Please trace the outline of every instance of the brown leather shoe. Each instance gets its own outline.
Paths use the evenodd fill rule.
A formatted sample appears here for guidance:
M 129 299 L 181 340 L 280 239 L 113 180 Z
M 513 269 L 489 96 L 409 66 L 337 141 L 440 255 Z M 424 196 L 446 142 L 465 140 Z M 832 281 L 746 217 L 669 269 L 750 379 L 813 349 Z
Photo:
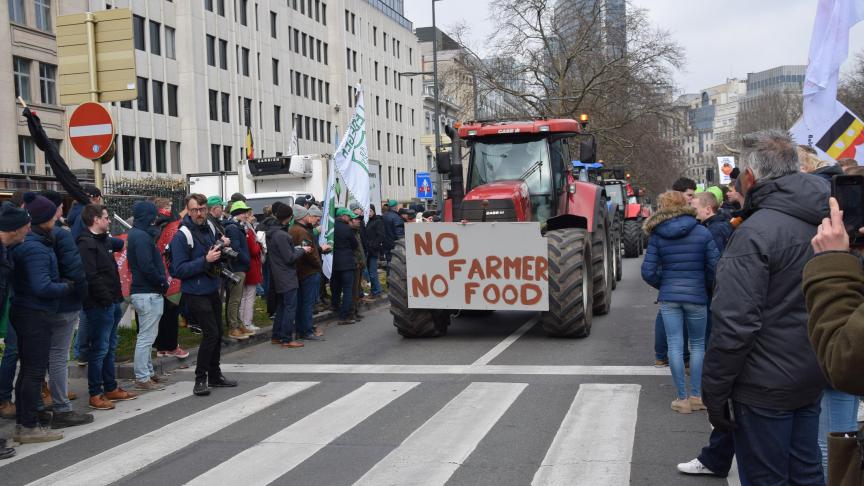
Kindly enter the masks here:
M 2 401 L 0 404 L 0 418 L 7 419 L 16 419 L 16 409 L 15 404 L 10 401 Z
M 53 406 L 53 402 L 49 388 L 47 382 L 43 381 L 42 384 L 41 397 L 45 410 L 52 410 Z
M 244 334 L 249 335 L 254 335 L 255 333 L 256 332 L 252 330 L 245 327 L 246 326 L 242 326 L 238 328 L 237 329 Z
M 243 332 L 239 329 L 231 329 L 228 334 L 228 337 L 233 339 L 240 340 L 244 340 L 249 339 L 249 335 Z
M 127 401 L 137 399 L 138 395 L 134 393 L 126 391 L 119 387 L 118 388 L 109 392 L 105 392 L 104 395 L 107 399 L 113 402 L 120 401 Z
M 78 399 L 77 394 L 73 393 L 75 392 L 69 391 L 67 393 L 67 399 L 71 401 Z
M 283 343 L 282 342 L 281 347 L 286 349 L 297 348 L 301 348 L 305 346 L 303 343 L 295 341 L 289 341 L 291 342 Z
M 110 410 L 115 408 L 114 404 L 103 395 L 95 395 L 90 397 L 89 402 L 89 406 L 91 409 L 102 410 Z

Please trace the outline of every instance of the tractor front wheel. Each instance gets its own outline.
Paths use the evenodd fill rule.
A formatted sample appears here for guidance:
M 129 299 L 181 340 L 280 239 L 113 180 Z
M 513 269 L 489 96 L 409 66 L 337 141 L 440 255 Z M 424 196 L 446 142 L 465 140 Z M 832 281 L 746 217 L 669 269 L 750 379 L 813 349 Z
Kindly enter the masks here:
M 548 264 L 549 310 L 540 314 L 540 322 L 547 335 L 558 337 L 587 337 L 590 333 L 593 314 L 593 279 L 590 234 L 582 229 L 566 228 L 558 230 L 554 230 L 546 232 L 549 259 Z
M 394 318 L 394 325 L 401 336 L 408 338 L 437 337 L 445 335 L 450 321 L 450 312 L 446 310 L 422 309 L 411 309 L 408 305 L 408 294 L 407 271 L 404 240 L 396 241 L 395 248 L 391 251 L 390 273 L 388 280 L 388 291 L 390 298 L 390 311 Z

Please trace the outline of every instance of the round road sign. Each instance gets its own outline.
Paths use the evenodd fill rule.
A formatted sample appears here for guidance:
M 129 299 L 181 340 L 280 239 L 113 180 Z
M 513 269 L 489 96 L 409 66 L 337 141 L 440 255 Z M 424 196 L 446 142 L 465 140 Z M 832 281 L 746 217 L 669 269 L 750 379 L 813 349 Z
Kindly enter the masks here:
M 110 149 L 114 136 L 114 127 L 110 114 L 107 109 L 97 102 L 86 102 L 77 107 L 72 114 L 69 121 L 69 136 L 73 149 L 80 155 L 88 159 L 95 160 L 100 158 Z

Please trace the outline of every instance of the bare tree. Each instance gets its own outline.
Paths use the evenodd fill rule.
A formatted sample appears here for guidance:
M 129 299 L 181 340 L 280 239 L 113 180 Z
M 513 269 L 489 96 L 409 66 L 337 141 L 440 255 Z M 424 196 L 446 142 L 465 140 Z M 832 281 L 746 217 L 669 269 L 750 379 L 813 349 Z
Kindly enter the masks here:
M 838 88 L 838 97 L 839 101 L 849 108 L 853 113 L 860 117 L 864 116 L 864 49 L 855 55 L 853 69 L 843 77 Z
M 802 114 L 802 97 L 800 92 L 786 92 L 777 90 L 765 93 L 753 98 L 746 99 L 741 105 L 738 115 L 737 132 L 741 135 L 767 129 L 777 129 L 786 130 L 790 129 Z M 740 137 L 733 137 L 735 145 L 729 144 L 736 148 Z

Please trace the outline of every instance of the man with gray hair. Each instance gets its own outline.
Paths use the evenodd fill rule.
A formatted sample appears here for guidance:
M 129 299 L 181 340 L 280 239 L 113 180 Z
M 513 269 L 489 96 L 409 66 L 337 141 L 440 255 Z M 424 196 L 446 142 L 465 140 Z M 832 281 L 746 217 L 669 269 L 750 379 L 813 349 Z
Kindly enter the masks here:
M 828 215 L 829 187 L 818 177 L 800 172 L 795 144 L 785 132 L 771 130 L 745 136 L 740 164 L 745 220 L 732 235 L 717 266 L 712 311 L 712 331 L 703 369 L 703 397 L 711 423 L 720 430 L 732 430 L 740 475 L 747 484 L 777 484 L 824 485 L 817 436 L 821 396 L 825 382 L 807 335 L 807 312 L 802 289 L 802 270 L 813 254 L 810 243 L 822 219 Z

